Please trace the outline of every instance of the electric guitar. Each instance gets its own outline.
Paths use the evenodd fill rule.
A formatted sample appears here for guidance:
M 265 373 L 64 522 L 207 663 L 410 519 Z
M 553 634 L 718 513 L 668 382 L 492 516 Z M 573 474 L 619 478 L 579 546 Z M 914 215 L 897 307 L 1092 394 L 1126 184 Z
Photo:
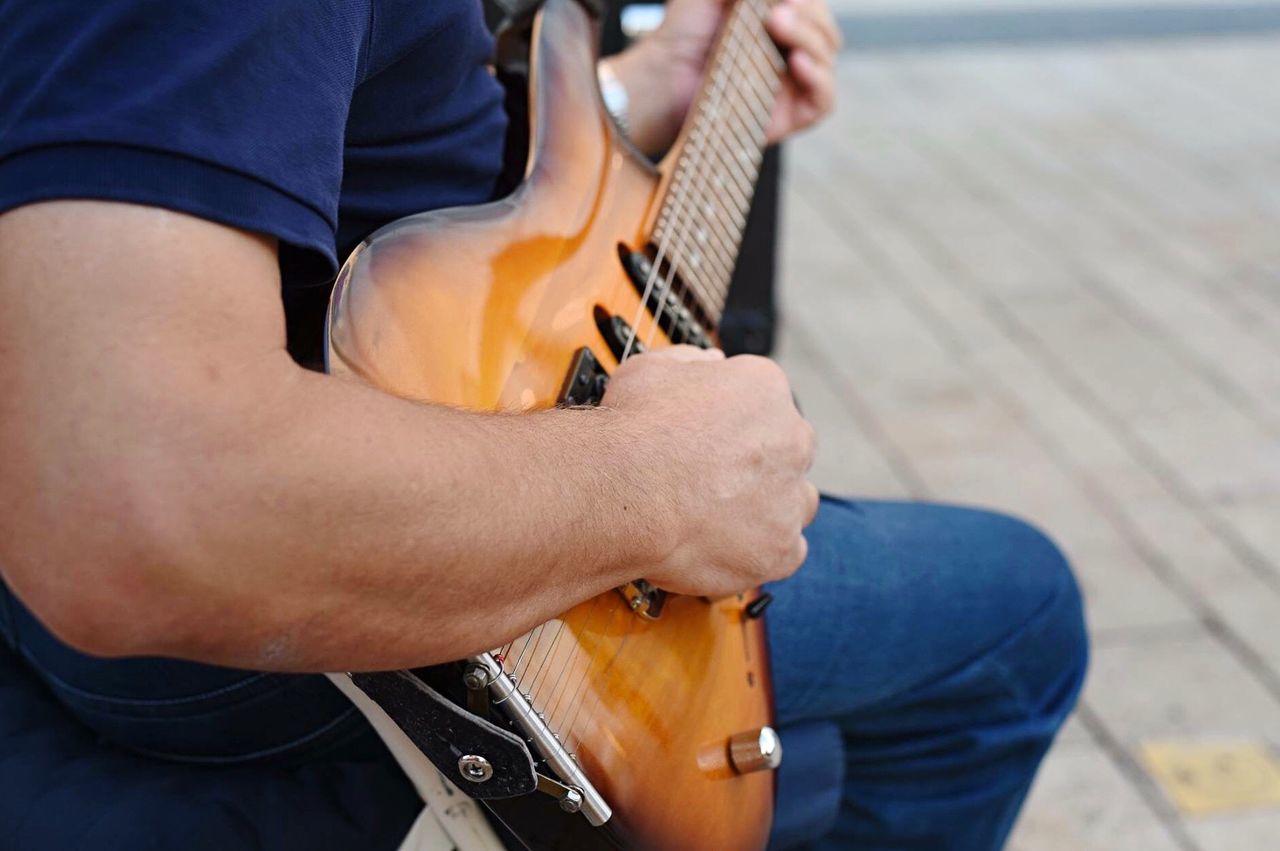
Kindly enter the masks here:
M 674 147 L 656 168 L 621 135 L 602 103 L 596 74 L 597 40 L 592 11 L 574 0 L 548 0 L 539 11 L 499 37 L 499 67 L 524 84 L 526 116 L 512 116 L 525 139 L 523 180 L 509 197 L 483 206 L 429 212 L 397 220 L 360 244 L 339 273 L 328 316 L 327 369 L 403 397 L 478 410 L 526 411 L 556 405 L 593 405 L 601 399 L 610 371 L 631 354 L 673 343 L 713 346 L 765 143 L 765 134 L 784 62 L 763 28 L 769 0 L 734 0 L 710 57 L 704 82 Z M 636 581 L 574 607 L 517 640 L 446 667 L 352 677 L 463 792 L 484 802 L 529 847 L 584 847 L 743 849 L 764 847 L 772 820 L 773 773 L 782 751 L 773 730 L 770 676 L 762 615 L 769 598 L 757 592 L 717 601 L 668 594 L 637 577 Z

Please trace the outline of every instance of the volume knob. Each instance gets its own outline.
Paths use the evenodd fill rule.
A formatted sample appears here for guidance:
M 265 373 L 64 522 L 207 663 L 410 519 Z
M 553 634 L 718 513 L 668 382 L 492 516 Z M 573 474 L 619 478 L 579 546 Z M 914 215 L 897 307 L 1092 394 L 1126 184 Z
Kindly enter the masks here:
M 782 746 L 777 734 L 769 725 L 755 730 L 736 734 L 729 739 L 728 746 L 730 761 L 735 771 L 740 774 L 776 769 L 782 761 Z

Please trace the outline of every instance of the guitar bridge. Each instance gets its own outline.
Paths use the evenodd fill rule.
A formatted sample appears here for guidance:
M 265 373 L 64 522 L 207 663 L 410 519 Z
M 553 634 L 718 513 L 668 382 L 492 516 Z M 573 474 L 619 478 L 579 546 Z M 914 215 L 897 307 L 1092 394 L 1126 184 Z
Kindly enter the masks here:
M 637 580 L 616 588 L 633 612 L 646 620 L 656 620 L 660 618 L 667 598 L 667 592 L 656 588 L 644 580 Z

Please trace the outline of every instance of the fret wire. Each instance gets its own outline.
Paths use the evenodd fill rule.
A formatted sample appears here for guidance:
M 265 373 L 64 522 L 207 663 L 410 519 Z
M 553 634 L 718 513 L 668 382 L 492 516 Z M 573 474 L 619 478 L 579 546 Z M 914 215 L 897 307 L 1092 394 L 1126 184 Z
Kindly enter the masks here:
M 730 186 L 735 192 L 733 212 L 743 217 L 750 206 L 750 188 L 754 183 L 754 178 L 746 169 L 742 168 L 737 158 L 725 159 L 725 150 L 728 146 L 717 140 L 712 145 L 712 155 L 727 165 L 731 163 L 736 166 L 736 172 L 728 175 L 736 181 Z M 687 183 L 687 176 L 680 174 L 678 178 L 682 184 Z
M 736 239 L 734 233 L 730 231 L 728 227 L 716 217 L 715 221 L 710 226 L 713 230 L 713 236 L 717 251 L 725 262 L 725 266 L 731 266 L 731 261 L 735 257 L 740 233 Z
M 660 212 L 658 231 L 664 239 L 677 238 L 681 250 L 690 251 L 689 235 L 701 234 L 694 249 L 700 262 L 694 266 L 677 252 L 672 262 L 699 294 L 707 310 L 718 313 L 739 248 L 751 193 L 758 173 L 761 146 L 766 130 L 760 115 L 766 111 L 765 94 L 771 101 L 777 94 L 761 78 L 761 63 L 774 59 L 772 55 L 760 56 L 758 50 L 742 50 L 744 39 L 754 34 L 755 47 L 768 40 L 761 29 L 765 5 L 756 0 L 742 0 L 736 8 L 745 10 L 732 18 L 713 63 L 713 78 L 736 72 L 741 82 L 735 91 L 749 95 L 751 104 L 740 97 L 718 95 L 713 102 L 701 96 L 689 139 L 697 139 L 696 153 L 700 160 L 695 167 L 692 156 L 682 160 Z M 701 225 L 686 232 L 677 230 L 679 211 L 671 209 L 677 197 L 696 200 L 689 218 Z M 718 180 L 711 195 L 702 187 L 708 146 L 711 158 L 728 174 L 728 180 Z M 724 148 L 726 131 L 733 133 L 732 148 L 739 153 L 727 157 Z M 731 50 L 737 50 L 732 63 L 718 62 Z M 716 78 L 711 85 L 723 88 L 725 80 Z M 745 70 L 740 67 L 743 59 L 749 64 Z M 747 33 L 753 23 L 757 31 Z M 714 292 L 715 300 L 706 299 Z
M 712 205 L 716 212 L 711 214 L 710 219 L 714 225 L 718 225 L 722 235 L 729 238 L 728 242 L 732 242 L 733 232 L 741 229 L 741 225 L 745 225 L 745 219 L 738 209 L 726 207 L 720 203 L 722 197 L 712 196 L 705 202 Z M 734 217 L 734 221 L 730 223 L 724 222 L 724 217 L 721 213 Z M 712 155 L 718 161 L 723 161 L 721 157 L 717 154 Z M 729 199 L 739 203 L 741 203 L 738 199 Z M 701 208 L 705 212 L 705 205 Z
M 732 244 L 733 234 L 735 230 L 741 230 L 741 228 L 733 227 L 731 228 L 729 224 L 724 222 L 722 217 L 714 213 L 706 220 L 714 227 L 719 224 L 719 233 L 720 241 L 728 244 Z M 720 207 L 724 212 L 732 214 L 732 211 Z M 665 230 L 665 222 L 663 224 Z
M 749 81 L 742 89 L 745 97 L 749 97 L 753 101 L 753 105 L 763 114 L 771 114 L 777 93 L 777 89 L 768 87 L 762 83 L 758 86 L 751 85 Z M 755 78 L 748 77 L 748 81 Z
M 727 153 L 723 150 L 715 151 L 715 156 L 725 169 L 738 179 L 737 183 L 731 184 L 737 194 L 731 199 L 735 205 L 728 210 L 735 216 L 735 226 L 745 227 L 745 220 L 750 208 L 750 194 L 740 188 L 744 183 L 748 186 L 754 186 L 755 176 L 744 168 L 736 156 Z
M 710 263 L 701 263 L 697 265 L 692 265 L 691 258 L 687 258 L 677 255 L 677 265 L 679 272 L 683 275 L 693 272 L 706 275 L 717 274 L 722 276 L 730 271 L 724 264 L 721 258 L 717 255 L 704 254 L 700 253 L 699 258 L 709 258 Z M 705 272 L 701 271 L 706 266 L 712 267 Z
M 718 220 L 718 216 L 709 218 L 705 228 L 699 228 L 707 233 L 707 238 L 696 242 L 703 247 L 704 252 L 708 250 L 713 251 L 721 262 L 721 267 L 729 267 L 727 261 L 735 248 L 727 239 L 732 237 Z
M 706 305 L 712 303 L 711 299 L 719 293 L 720 286 L 715 278 L 710 277 L 704 272 L 692 272 L 685 268 L 681 264 L 677 264 L 677 273 L 699 292 L 699 304 Z
M 699 275 L 713 283 L 717 280 L 731 275 L 732 270 L 718 253 L 700 255 L 703 259 L 695 271 Z M 713 288 L 710 293 L 715 293 Z
M 699 208 L 704 230 L 712 235 L 715 264 L 718 268 L 721 283 L 716 287 L 717 296 L 721 296 L 734 267 L 745 224 L 746 195 L 726 167 L 724 151 L 713 145 L 711 158 L 722 174 L 727 174 L 730 180 L 720 180 L 716 186 L 710 188 L 714 194 L 703 193 L 702 202 Z
M 759 143 L 767 133 L 767 123 L 769 115 L 762 116 L 758 111 L 752 110 L 750 106 L 740 99 L 732 104 L 731 109 L 741 122 L 743 127 L 751 131 L 753 140 Z
M 714 196 L 703 195 L 698 209 L 699 221 L 708 227 L 699 227 L 694 230 L 706 230 L 712 235 L 717 236 L 720 242 L 732 245 L 734 232 L 741 229 L 736 224 L 725 221 L 726 216 L 736 216 L 736 212 L 720 203 L 720 199 Z
M 690 280 L 686 282 L 700 286 L 705 282 L 704 274 L 699 267 L 692 266 L 678 253 L 673 252 L 668 258 L 669 262 L 673 262 L 677 269 L 679 274 L 682 279 L 693 275 L 697 275 L 697 280 Z M 714 293 L 714 288 L 704 290 L 699 292 L 699 296 L 704 298 Z M 722 262 L 718 254 L 713 256 L 718 268 L 723 272 Z M 660 232 L 660 238 L 669 238 L 669 232 L 664 229 Z M 703 255 L 711 257 L 713 255 Z
M 749 70 L 755 71 L 758 77 L 754 82 L 756 88 L 763 91 L 775 88 L 780 81 L 781 74 L 785 71 L 785 62 L 774 44 L 766 37 L 759 50 L 750 52 L 746 59 L 750 63 Z
M 767 126 L 765 122 L 752 115 L 740 113 L 736 113 L 738 120 L 739 146 L 750 154 L 762 151 L 765 146 L 767 134 Z
M 732 229 L 717 215 L 708 216 L 707 224 L 721 258 L 726 261 L 722 264 L 726 267 L 731 267 L 730 259 L 736 254 L 737 243 L 740 238 L 740 229 Z
M 720 285 L 712 278 L 708 277 L 708 272 L 699 268 L 691 267 L 679 257 L 677 252 L 673 252 L 673 257 L 668 258 L 673 266 L 680 284 L 688 290 L 693 290 L 698 297 L 699 303 L 705 306 L 714 303 L 710 300 L 720 291 Z
M 719 268 L 712 268 L 707 264 L 693 266 L 682 258 L 677 257 L 675 264 L 678 278 L 687 285 L 695 287 L 699 292 L 699 296 L 705 297 L 715 294 L 714 275 L 723 274 Z
M 731 12 L 731 19 L 725 33 L 717 39 L 712 76 L 714 84 L 704 83 L 698 98 L 694 130 L 707 126 L 707 113 L 713 113 L 719 102 L 724 81 L 723 74 L 715 75 L 715 71 L 726 64 L 737 64 L 741 51 L 735 41 L 738 30 L 747 25 L 738 23 L 747 16 L 741 9 L 748 8 L 738 4 Z M 677 186 L 678 194 L 665 193 L 660 212 L 669 218 L 670 227 L 659 242 L 653 271 L 646 282 L 633 325 L 634 329 L 621 356 L 624 360 L 631 352 L 649 296 L 661 272 L 661 261 L 668 248 L 668 236 L 672 231 L 680 235 L 683 244 L 683 234 L 679 233 L 680 217 L 691 185 L 688 177 Z M 692 137 L 696 144 L 686 145 L 678 155 L 680 162 L 689 164 L 688 173 L 696 173 L 700 163 L 699 158 L 707 142 L 705 134 L 691 133 L 686 138 Z M 651 328 L 656 331 L 666 304 L 665 300 L 656 312 Z M 664 289 L 671 286 L 672 275 L 668 274 L 663 285 Z M 715 311 L 721 304 L 711 308 Z

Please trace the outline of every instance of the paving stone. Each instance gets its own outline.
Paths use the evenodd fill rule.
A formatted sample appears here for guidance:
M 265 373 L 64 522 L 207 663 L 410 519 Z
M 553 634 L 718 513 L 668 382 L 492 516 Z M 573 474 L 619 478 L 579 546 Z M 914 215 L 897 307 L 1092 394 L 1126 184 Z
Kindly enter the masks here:
M 1199 628 L 1189 634 L 1160 636 L 1141 641 L 1095 647 L 1090 676 L 1089 702 L 1101 719 L 1132 752 L 1144 741 L 1171 739 L 1260 739 L 1280 743 L 1280 705 L 1221 643 Z
M 1062 526 L 1043 519 L 1043 515 L 1036 514 L 1037 520 L 1050 529 L 1072 565 L 1086 598 L 1088 622 L 1092 630 L 1151 627 L 1194 623 L 1195 616 L 1178 596 L 1152 572 L 1141 556 L 1121 542 L 1109 548 L 1076 547 L 1071 536 L 1061 532 Z
M 1280 841 L 1280 812 L 1271 811 L 1187 819 L 1187 828 L 1203 851 L 1265 851 L 1276 848 Z
M 1069 727 L 1050 757 L 1011 847 L 1031 851 L 1085 848 L 1279 848 L 1270 814 L 1179 820 L 1133 771 L 1139 743 L 1156 738 L 1231 736 L 1280 744 L 1280 495 L 1280 159 L 1279 37 L 1254 39 L 872 54 L 843 60 L 837 72 L 847 105 L 839 117 L 789 146 L 786 326 L 804 343 L 783 352 L 804 362 L 799 375 L 819 424 L 854 414 L 838 464 L 819 460 L 841 480 L 886 482 L 932 498 L 977 502 L 1025 515 L 1051 531 L 1078 567 L 1097 644 L 1086 695 L 1106 751 L 1078 724 Z
M 890 463 L 878 449 L 875 438 L 860 427 L 847 399 L 832 389 L 828 370 L 815 362 L 804 347 L 794 342 L 795 330 L 789 329 L 781 335 L 776 357 L 787 373 L 802 410 L 818 432 L 818 448 L 811 479 L 824 492 L 868 498 L 902 499 L 911 495 L 910 484 L 894 471 Z
M 1153 811 L 1102 751 L 1091 743 L 1053 751 L 1046 761 L 1032 789 L 1024 811 L 1010 838 L 1008 851 L 1117 851 L 1122 848 L 1146 851 L 1170 851 L 1179 847 Z
M 1271 567 L 1280 574 L 1280 495 L 1259 499 L 1254 498 L 1230 502 L 1218 507 L 1219 512 L 1230 520 L 1234 529 L 1238 530 L 1243 538 L 1249 542 L 1256 551 L 1271 556 Z M 1276 475 L 1275 485 L 1280 486 L 1280 475 Z

